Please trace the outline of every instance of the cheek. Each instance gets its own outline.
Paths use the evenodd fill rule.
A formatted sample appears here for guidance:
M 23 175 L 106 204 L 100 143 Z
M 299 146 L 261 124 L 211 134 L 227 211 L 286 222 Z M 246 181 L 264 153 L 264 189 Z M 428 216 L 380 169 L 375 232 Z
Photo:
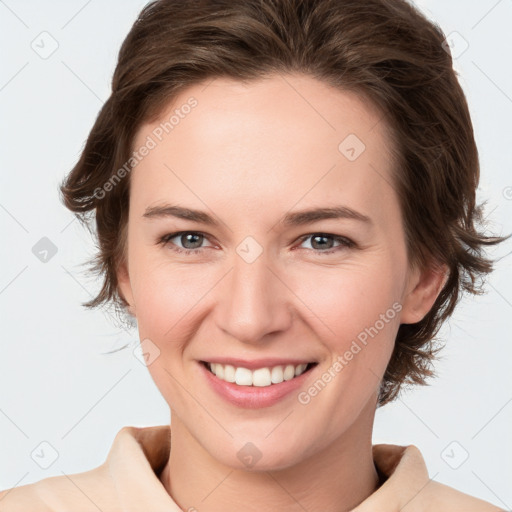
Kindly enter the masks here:
M 205 297 L 212 288 L 207 276 L 199 270 L 199 266 L 191 266 L 188 270 L 166 263 L 155 264 L 149 260 L 141 261 L 136 274 L 134 296 L 137 308 L 137 317 L 140 341 L 149 339 L 156 347 L 157 356 L 147 368 L 158 389 L 173 411 L 178 416 L 197 413 L 194 402 L 190 402 L 188 394 L 183 392 L 184 387 L 190 377 L 184 364 L 184 353 L 192 340 L 203 318 L 202 311 Z
M 381 261 L 379 265 L 350 265 L 337 269 L 326 269 L 322 272 L 317 272 L 313 279 L 296 280 L 297 296 L 302 298 L 312 313 L 302 310 L 309 316 L 311 329 L 327 351 L 331 354 L 331 360 L 326 363 L 322 380 L 329 390 L 322 394 L 323 398 L 317 401 L 318 406 L 325 400 L 340 414 L 332 416 L 341 422 L 343 417 L 355 417 L 359 409 L 369 398 L 379 385 L 394 348 L 394 341 L 398 330 L 401 307 L 399 289 L 400 273 L 389 258 L 388 263 Z M 344 405 L 340 407 L 340 399 Z M 314 396 L 316 390 L 311 390 Z
M 211 279 L 205 272 L 201 272 L 198 267 L 188 271 L 179 268 L 162 265 L 156 266 L 150 265 L 141 270 L 134 294 L 137 307 L 137 313 L 140 335 L 145 337 L 154 338 L 156 343 L 171 339 L 179 343 L 180 339 L 186 338 L 187 327 L 192 321 L 201 305 L 201 300 L 212 288 L 210 283 Z
M 311 327 L 330 355 L 330 360 L 323 365 L 323 372 L 318 380 L 299 397 L 299 401 L 317 419 L 312 424 L 311 436 L 314 436 L 315 423 L 319 422 L 327 424 L 326 435 L 335 435 L 341 427 L 346 428 L 358 416 L 364 406 L 376 393 L 392 353 L 398 328 L 401 308 L 398 281 L 399 277 L 392 265 L 376 267 L 369 265 L 344 269 L 317 275 L 315 280 L 303 282 L 299 294 L 307 299 L 308 306 L 316 314 L 311 319 Z
M 311 343 L 323 347 L 325 376 L 325 386 L 311 391 L 303 390 L 309 403 L 304 410 L 312 413 L 307 423 L 307 435 L 314 439 L 318 422 L 328 425 L 326 434 L 335 436 L 341 426 L 350 424 L 377 388 L 390 357 L 399 323 L 399 314 L 393 304 L 397 304 L 400 277 L 399 268 L 392 265 L 393 259 L 376 254 L 364 263 L 349 262 L 336 268 L 312 264 L 283 267 L 279 276 L 283 281 L 281 307 L 291 306 L 295 316 L 293 328 L 298 334 L 311 337 Z M 147 368 L 160 391 L 177 415 L 194 414 L 194 404 L 189 401 L 180 384 L 190 379 L 183 355 L 194 340 L 201 338 L 200 328 L 208 332 L 210 316 L 219 302 L 229 297 L 221 279 L 228 269 L 220 265 L 192 264 L 186 265 L 152 260 L 141 252 L 133 267 L 134 291 L 141 340 L 148 338 L 160 349 L 161 356 Z
M 287 302 L 293 304 L 293 309 L 299 312 L 299 317 L 313 329 L 317 338 L 328 343 L 333 351 L 344 352 L 346 344 L 372 326 L 386 313 L 399 298 L 400 278 L 392 264 L 383 265 L 381 260 L 377 266 L 368 260 L 365 264 L 353 263 L 341 264 L 338 268 L 315 265 L 299 265 L 281 269 L 281 278 L 286 285 L 283 289 L 283 305 Z M 187 333 L 200 318 L 207 308 L 211 309 L 223 297 L 213 289 L 221 283 L 225 270 L 219 266 L 174 264 L 154 258 L 142 252 L 133 255 L 132 284 L 141 338 L 172 339 L 179 344 L 179 340 L 186 342 Z M 386 322 L 386 332 L 393 322 Z
M 380 261 L 378 265 L 369 261 L 364 264 L 349 263 L 338 268 L 324 268 L 302 273 L 291 280 L 291 287 L 296 295 L 308 308 L 301 307 L 304 311 L 311 310 L 308 315 L 316 325 L 315 330 L 322 338 L 330 343 L 333 349 L 343 350 L 347 341 L 355 338 L 367 328 L 378 322 L 377 328 L 388 333 L 390 325 L 399 323 L 396 309 L 400 309 L 400 276 L 392 264 Z M 380 320 L 386 314 L 383 326 Z

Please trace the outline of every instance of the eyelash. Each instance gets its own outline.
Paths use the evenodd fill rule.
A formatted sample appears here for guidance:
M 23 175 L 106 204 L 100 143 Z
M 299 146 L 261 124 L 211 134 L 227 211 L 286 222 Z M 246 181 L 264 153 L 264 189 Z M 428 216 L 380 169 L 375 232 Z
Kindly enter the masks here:
M 333 238 L 335 241 L 340 243 L 340 246 L 326 250 L 319 250 L 309 249 L 314 252 L 323 255 L 332 254 L 343 248 L 352 248 L 356 247 L 356 243 L 346 237 L 320 232 L 303 235 L 300 239 L 300 245 L 309 238 L 316 236 L 320 236 L 328 238 Z M 181 235 L 188 234 L 200 235 L 208 240 L 207 236 L 202 232 L 190 231 L 182 231 L 168 234 L 167 234 L 159 238 L 158 243 L 160 245 L 168 245 L 171 239 Z M 187 255 L 198 254 L 203 252 L 205 248 L 189 249 L 183 249 L 172 243 L 173 247 L 170 249 L 175 252 Z

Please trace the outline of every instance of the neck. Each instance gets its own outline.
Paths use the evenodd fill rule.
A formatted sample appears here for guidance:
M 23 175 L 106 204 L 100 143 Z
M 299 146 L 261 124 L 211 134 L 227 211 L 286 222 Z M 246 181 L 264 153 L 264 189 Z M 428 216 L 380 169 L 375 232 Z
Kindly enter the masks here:
M 252 511 L 271 510 L 320 512 L 327 510 L 343 512 L 351 510 L 374 492 L 379 487 L 379 477 L 373 461 L 371 437 L 375 407 L 370 403 L 365 408 L 354 424 L 325 449 L 290 467 L 273 471 L 250 471 L 235 469 L 221 464 L 210 456 L 190 434 L 183 423 L 176 416 L 172 418 L 171 450 L 168 462 L 160 476 L 162 483 L 175 502 L 184 510 L 219 511 L 227 512 L 243 510 Z

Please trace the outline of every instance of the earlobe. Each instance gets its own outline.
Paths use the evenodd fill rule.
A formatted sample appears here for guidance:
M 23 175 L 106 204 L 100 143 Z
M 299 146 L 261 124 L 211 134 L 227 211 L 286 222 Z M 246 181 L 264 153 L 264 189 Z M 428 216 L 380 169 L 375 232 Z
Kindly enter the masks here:
M 411 324 L 419 322 L 428 314 L 447 280 L 449 275 L 449 270 L 446 264 L 439 266 L 432 266 L 422 269 L 415 269 L 409 281 L 409 286 L 403 299 L 403 306 L 401 314 L 400 323 L 405 324 Z
M 123 264 L 119 265 L 117 272 L 117 277 L 118 291 L 120 295 L 128 304 L 128 310 L 130 314 L 134 317 L 136 317 L 136 310 L 134 302 L 133 297 L 129 275 L 127 266 L 124 262 Z

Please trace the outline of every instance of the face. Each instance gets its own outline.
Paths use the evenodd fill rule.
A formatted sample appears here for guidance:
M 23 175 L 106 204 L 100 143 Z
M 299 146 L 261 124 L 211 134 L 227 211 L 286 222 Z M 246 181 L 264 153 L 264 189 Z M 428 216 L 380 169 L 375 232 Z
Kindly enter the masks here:
M 152 355 L 148 370 L 171 409 L 171 416 L 211 457 L 232 467 L 243 467 L 239 451 L 250 441 L 263 456 L 258 468 L 285 468 L 327 448 L 360 421 L 362 411 L 375 408 L 379 385 L 392 352 L 399 324 L 417 322 L 431 306 L 436 294 L 428 294 L 423 276 L 409 268 L 400 209 L 393 183 L 390 147 L 385 124 L 378 113 L 358 97 L 303 75 L 275 76 L 246 84 L 222 78 L 188 88 L 175 99 L 157 121 L 140 126 L 133 148 L 152 147 L 131 172 L 127 265 L 119 270 L 120 290 L 137 319 L 140 337 Z M 214 363 L 215 376 L 204 363 Z

